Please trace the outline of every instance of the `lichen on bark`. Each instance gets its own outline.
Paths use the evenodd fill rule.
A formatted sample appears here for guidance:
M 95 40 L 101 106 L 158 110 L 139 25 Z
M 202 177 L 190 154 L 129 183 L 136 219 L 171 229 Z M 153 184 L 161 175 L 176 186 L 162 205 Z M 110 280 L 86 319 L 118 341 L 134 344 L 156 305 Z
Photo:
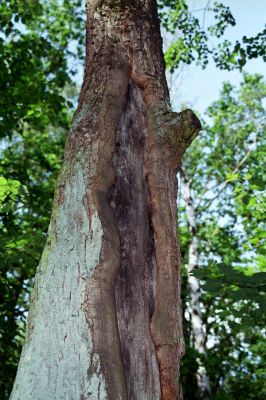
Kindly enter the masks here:
M 26 340 L 11 400 L 18 400 L 26 394 L 25 400 L 92 399 L 127 400 L 180 400 L 182 396 L 179 381 L 179 363 L 184 351 L 180 299 L 180 255 L 176 226 L 176 200 L 177 190 L 176 171 L 185 150 L 200 129 L 200 122 L 189 109 L 178 114 L 171 112 L 165 74 L 156 0 L 122 1 L 88 1 L 87 50 L 84 78 L 77 111 L 67 140 L 64 163 L 56 192 L 49 240 L 38 274 L 38 310 L 34 312 L 36 301 L 32 304 L 32 334 Z

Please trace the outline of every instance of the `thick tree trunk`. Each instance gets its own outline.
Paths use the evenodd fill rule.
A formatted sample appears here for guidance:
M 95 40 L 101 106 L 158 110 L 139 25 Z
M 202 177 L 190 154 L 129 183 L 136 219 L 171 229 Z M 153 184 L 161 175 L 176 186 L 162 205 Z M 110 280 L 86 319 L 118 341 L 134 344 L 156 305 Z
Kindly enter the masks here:
M 128 399 L 132 400 L 181 399 L 179 383 L 179 362 L 184 351 L 180 305 L 179 263 L 180 259 L 176 230 L 176 170 L 182 155 L 200 128 L 200 122 L 189 109 L 180 114 L 171 113 L 165 77 L 161 40 L 155 0 L 124 1 L 114 0 L 93 0 L 88 3 L 87 59 L 84 80 L 78 107 L 66 146 L 63 167 L 57 186 L 48 238 L 37 274 L 29 318 L 27 336 L 11 398 L 13 400 L 47 400 Z
M 202 313 L 200 301 L 200 287 L 198 279 L 192 274 L 193 270 L 197 269 L 199 264 L 199 242 L 197 234 L 197 228 L 195 207 L 194 206 L 190 188 L 190 184 L 187 178 L 185 170 L 181 167 L 180 172 L 183 188 L 183 196 L 185 203 L 188 222 L 191 239 L 189 246 L 188 262 L 187 267 L 188 279 L 188 283 L 190 294 L 190 308 L 191 324 L 194 344 L 194 348 L 199 352 L 197 353 L 204 355 L 206 351 L 206 336 L 204 328 L 204 324 L 202 318 Z M 201 393 L 202 399 L 207 400 L 211 398 L 210 381 L 205 367 L 201 360 L 198 358 L 199 367 L 197 373 L 197 380 L 200 393 Z

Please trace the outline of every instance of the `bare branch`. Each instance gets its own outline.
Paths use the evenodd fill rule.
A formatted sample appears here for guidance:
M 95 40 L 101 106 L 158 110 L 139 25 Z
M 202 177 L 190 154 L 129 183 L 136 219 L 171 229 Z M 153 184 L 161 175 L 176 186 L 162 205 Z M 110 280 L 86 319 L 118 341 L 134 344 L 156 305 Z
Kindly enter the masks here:
M 208 1 L 203 14 L 203 18 L 202 29 L 204 29 L 205 23 L 206 14 L 208 9 L 211 2 L 211 0 L 208 0 Z
M 215 196 L 206 203 L 205 204 L 202 208 L 197 211 L 197 209 L 199 205 L 200 201 L 198 204 L 196 208 L 196 213 L 197 215 L 204 211 L 211 206 L 214 201 L 219 197 L 222 192 L 223 192 L 230 182 L 229 181 L 225 181 L 220 184 L 220 188 L 217 192 Z M 257 138 L 257 132 L 256 134 L 253 143 L 252 147 L 249 150 L 240 161 L 239 161 L 234 169 L 231 173 L 232 175 L 237 173 L 239 171 L 250 155 L 254 150 L 256 148 Z M 208 189 L 208 191 L 210 190 L 212 189 Z

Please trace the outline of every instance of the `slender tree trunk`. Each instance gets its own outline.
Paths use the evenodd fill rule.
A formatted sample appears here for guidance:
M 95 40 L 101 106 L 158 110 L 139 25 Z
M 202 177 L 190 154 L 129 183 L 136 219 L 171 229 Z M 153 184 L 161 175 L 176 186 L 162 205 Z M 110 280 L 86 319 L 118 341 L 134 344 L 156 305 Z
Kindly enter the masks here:
M 38 269 L 28 323 L 27 335 L 11 400 L 47 400 L 128 399 L 132 400 L 181 399 L 179 383 L 179 362 L 184 351 L 180 305 L 179 251 L 176 233 L 176 170 L 182 155 L 200 128 L 200 122 L 189 109 L 179 114 L 170 112 L 168 92 L 165 77 L 161 40 L 155 0 L 124 1 L 114 0 L 92 0 L 88 2 L 87 57 L 84 81 L 77 110 L 67 142 L 62 172 L 57 185 L 47 243 Z
M 179 169 L 182 182 L 183 192 L 183 196 L 185 203 L 188 222 L 191 239 L 189 246 L 187 270 L 188 276 L 188 282 L 190 293 L 190 306 L 191 322 L 194 345 L 199 354 L 205 354 L 206 350 L 206 336 L 204 328 L 204 324 L 202 318 L 202 314 L 200 302 L 200 287 L 198 279 L 192 274 L 193 270 L 197 269 L 199 264 L 199 242 L 197 232 L 196 213 L 190 188 L 190 184 L 186 175 L 184 168 Z M 209 377 L 205 367 L 200 359 L 198 359 L 199 367 L 197 373 L 197 380 L 202 399 L 210 399 L 211 395 Z

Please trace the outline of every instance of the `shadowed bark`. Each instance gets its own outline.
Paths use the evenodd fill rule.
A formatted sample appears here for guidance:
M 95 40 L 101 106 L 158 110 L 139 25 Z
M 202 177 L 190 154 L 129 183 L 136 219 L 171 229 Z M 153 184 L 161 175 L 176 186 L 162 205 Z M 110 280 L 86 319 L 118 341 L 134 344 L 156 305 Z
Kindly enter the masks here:
M 190 109 L 180 113 L 171 113 L 165 75 L 156 0 L 122 1 L 93 0 L 88 2 L 87 57 L 84 78 L 77 111 L 67 141 L 62 172 L 58 181 L 48 239 L 37 274 L 29 318 L 27 336 L 11 400 L 88 399 L 173 400 L 182 398 L 179 382 L 179 363 L 184 351 L 180 303 L 180 279 L 179 275 L 180 255 L 177 238 L 176 220 L 177 170 L 184 152 L 200 129 L 200 123 Z

